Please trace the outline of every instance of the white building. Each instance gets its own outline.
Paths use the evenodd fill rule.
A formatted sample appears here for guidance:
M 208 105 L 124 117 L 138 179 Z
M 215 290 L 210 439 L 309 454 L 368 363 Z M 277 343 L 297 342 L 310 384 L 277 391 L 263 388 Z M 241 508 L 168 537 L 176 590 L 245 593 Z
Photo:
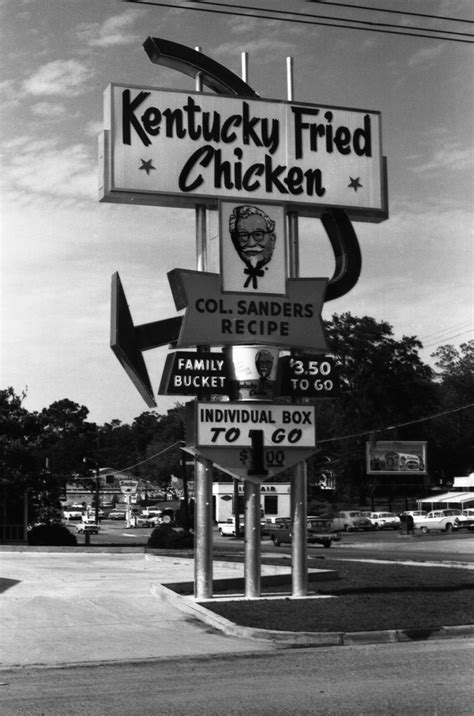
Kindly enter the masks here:
M 264 482 L 260 488 L 260 498 L 261 514 L 263 518 L 275 518 L 279 517 L 288 518 L 290 515 L 290 483 L 274 483 Z M 223 522 L 233 518 L 235 514 L 234 495 L 234 486 L 233 482 L 214 482 L 212 487 L 213 511 L 214 519 L 218 522 Z M 240 481 L 237 486 L 238 490 L 238 503 L 239 513 L 244 515 L 244 484 Z
M 452 490 L 446 493 L 433 495 L 417 501 L 418 509 L 431 511 L 437 509 L 459 509 L 461 510 L 474 507 L 474 472 L 467 476 L 454 477 Z

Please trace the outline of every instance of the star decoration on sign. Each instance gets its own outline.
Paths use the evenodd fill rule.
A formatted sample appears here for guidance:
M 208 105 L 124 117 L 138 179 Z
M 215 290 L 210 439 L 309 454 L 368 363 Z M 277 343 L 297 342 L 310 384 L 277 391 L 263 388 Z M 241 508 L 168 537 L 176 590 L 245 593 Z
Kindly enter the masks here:
M 146 171 L 147 175 L 149 175 L 151 170 L 156 170 L 156 169 L 153 165 L 151 159 L 146 161 L 143 159 L 141 159 L 142 164 L 143 165 L 139 167 L 139 170 L 143 170 Z
M 350 177 L 350 182 L 348 186 L 348 188 L 353 188 L 356 193 L 358 189 L 358 188 L 362 188 L 363 186 L 360 182 L 360 177 L 355 177 L 357 178 Z

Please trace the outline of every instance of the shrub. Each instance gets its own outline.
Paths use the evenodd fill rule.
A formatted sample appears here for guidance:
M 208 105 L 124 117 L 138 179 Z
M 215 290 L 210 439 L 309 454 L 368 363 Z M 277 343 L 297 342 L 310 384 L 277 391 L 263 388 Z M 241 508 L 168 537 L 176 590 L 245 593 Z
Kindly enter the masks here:
M 34 526 L 28 533 L 28 544 L 35 546 L 69 546 L 77 544 L 77 540 L 75 535 L 71 533 L 67 527 L 58 523 L 52 524 L 45 524 Z
M 158 526 L 152 531 L 147 544 L 148 547 L 170 549 L 177 549 L 192 548 L 194 544 L 194 535 L 188 531 L 181 528 L 174 528 L 168 524 L 163 524 Z

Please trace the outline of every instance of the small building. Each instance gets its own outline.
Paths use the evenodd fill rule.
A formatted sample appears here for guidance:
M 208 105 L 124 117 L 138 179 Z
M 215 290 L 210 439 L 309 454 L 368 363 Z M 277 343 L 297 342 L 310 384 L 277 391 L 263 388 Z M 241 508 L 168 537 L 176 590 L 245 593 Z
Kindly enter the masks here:
M 95 505 L 95 495 L 99 494 L 99 506 L 109 508 L 121 503 L 126 503 L 126 497 L 119 488 L 122 480 L 126 481 L 136 479 L 134 476 L 125 472 L 121 472 L 109 467 L 99 468 L 98 474 L 87 478 L 87 484 L 80 484 L 85 482 L 85 478 L 79 478 L 75 481 L 67 484 L 65 498 L 62 503 L 69 505 L 76 504 Z M 131 497 L 132 504 L 160 500 L 164 499 L 163 489 L 147 481 L 138 479 L 137 493 Z M 97 488 L 96 478 L 98 482 Z
M 462 510 L 474 507 L 474 472 L 467 476 L 454 477 L 452 489 L 448 492 L 432 495 L 416 501 L 419 509 L 430 511 L 438 509 L 458 509 Z
M 260 489 L 260 500 L 261 514 L 262 518 L 288 518 L 290 515 L 290 483 L 274 483 L 266 482 L 261 484 Z M 216 522 L 224 522 L 233 518 L 236 512 L 235 505 L 234 482 L 214 482 L 212 486 L 213 516 Z M 237 486 L 238 514 L 244 514 L 244 484 L 240 481 Z

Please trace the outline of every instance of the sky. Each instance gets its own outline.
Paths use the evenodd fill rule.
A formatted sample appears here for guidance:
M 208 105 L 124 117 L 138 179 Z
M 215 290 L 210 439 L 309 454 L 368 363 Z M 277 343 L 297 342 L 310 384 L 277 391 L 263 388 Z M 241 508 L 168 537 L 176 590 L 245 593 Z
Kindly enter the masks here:
M 323 319 L 345 312 L 389 322 L 396 337 L 416 336 L 423 342 L 422 359 L 433 365 L 431 354 L 440 344 L 459 345 L 473 338 L 473 50 L 466 44 L 435 38 L 412 37 L 300 23 L 243 16 L 105 0 L 0 0 L 2 70 L 0 116 L 2 142 L 1 175 L 1 324 L 0 387 L 27 393 L 24 406 L 37 411 L 64 397 L 88 408 L 90 420 L 101 425 L 116 419 L 128 424 L 148 408 L 110 349 L 110 287 L 112 273 L 119 271 L 135 325 L 177 315 L 166 273 L 175 268 L 196 268 L 194 211 L 152 206 L 131 206 L 98 202 L 98 138 L 103 128 L 103 94 L 110 82 L 192 91 L 194 79 L 151 63 L 142 46 L 150 34 L 196 48 L 240 75 L 242 51 L 248 53 L 248 83 L 264 98 L 286 100 L 286 57 L 293 57 L 295 101 L 381 111 L 384 155 L 388 163 L 389 220 L 379 223 L 354 222 L 362 253 L 362 273 L 356 286 L 345 296 L 323 304 Z M 472 25 L 381 13 L 383 7 L 474 21 L 472 0 L 364 0 L 377 13 L 295 0 L 293 11 L 411 26 L 472 32 Z M 332 276 L 335 260 L 319 219 L 300 219 L 300 264 L 302 277 Z M 151 383 L 157 391 L 168 348 L 145 352 Z M 289 3 L 276 0 L 242 1 L 236 5 L 287 10 Z M 163 415 L 179 400 L 178 396 L 157 396 L 158 412 Z M 217 214 L 211 211 L 208 222 L 210 240 L 218 236 Z

